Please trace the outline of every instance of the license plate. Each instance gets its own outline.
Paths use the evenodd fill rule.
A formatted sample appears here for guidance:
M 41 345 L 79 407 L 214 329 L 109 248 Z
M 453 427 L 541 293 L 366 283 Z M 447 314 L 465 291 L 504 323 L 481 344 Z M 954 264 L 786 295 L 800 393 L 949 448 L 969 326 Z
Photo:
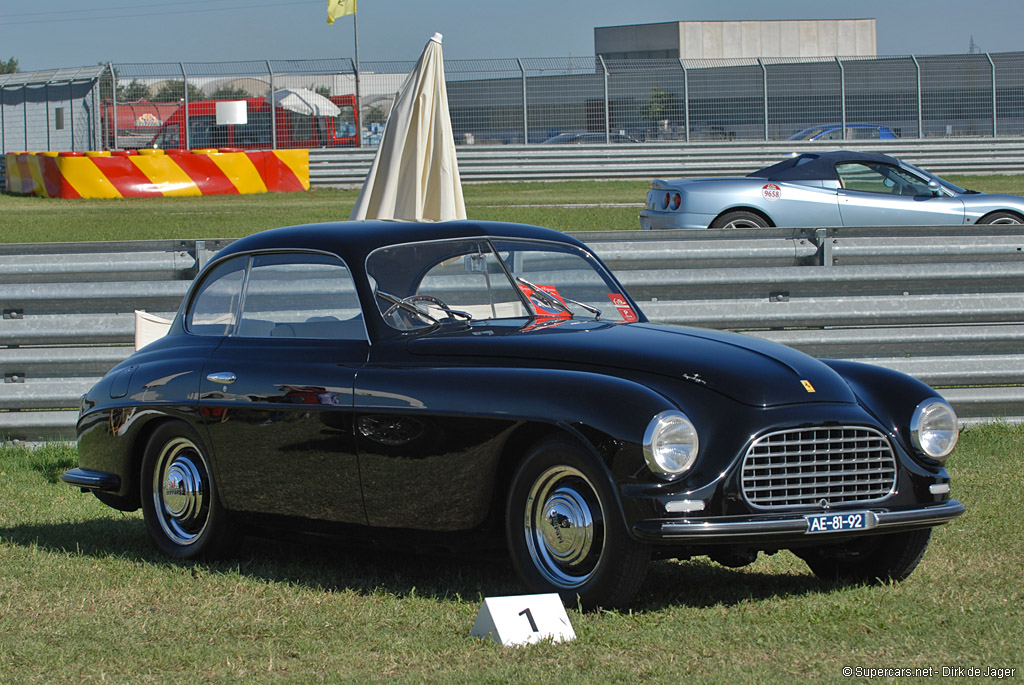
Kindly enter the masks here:
M 811 534 L 864 530 L 874 527 L 876 520 L 873 512 L 841 512 L 810 515 L 804 516 L 807 523 L 806 533 Z

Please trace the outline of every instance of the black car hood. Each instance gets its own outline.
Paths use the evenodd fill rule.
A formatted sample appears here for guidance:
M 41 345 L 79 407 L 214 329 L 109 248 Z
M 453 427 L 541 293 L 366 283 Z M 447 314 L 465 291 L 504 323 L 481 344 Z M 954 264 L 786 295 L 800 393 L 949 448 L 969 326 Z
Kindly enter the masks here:
M 836 402 L 856 402 L 853 393 L 842 377 L 826 365 L 811 357 L 788 347 L 738 334 L 701 329 L 649 324 L 611 324 L 582 320 L 574 320 L 542 328 L 485 324 L 453 330 L 447 327 L 409 341 L 408 348 L 411 354 L 521 360 L 524 367 L 532 363 L 563 364 L 570 368 L 585 365 L 656 374 L 703 386 L 748 405 L 765 407 L 813 401 Z

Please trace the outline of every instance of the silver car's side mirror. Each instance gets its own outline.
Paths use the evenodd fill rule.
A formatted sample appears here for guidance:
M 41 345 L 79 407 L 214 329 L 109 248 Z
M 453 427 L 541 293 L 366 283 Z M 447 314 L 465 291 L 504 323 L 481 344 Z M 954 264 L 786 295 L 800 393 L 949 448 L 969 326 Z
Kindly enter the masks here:
M 942 189 L 941 185 L 936 180 L 932 179 L 927 184 L 929 189 L 934 196 L 938 196 L 942 194 Z

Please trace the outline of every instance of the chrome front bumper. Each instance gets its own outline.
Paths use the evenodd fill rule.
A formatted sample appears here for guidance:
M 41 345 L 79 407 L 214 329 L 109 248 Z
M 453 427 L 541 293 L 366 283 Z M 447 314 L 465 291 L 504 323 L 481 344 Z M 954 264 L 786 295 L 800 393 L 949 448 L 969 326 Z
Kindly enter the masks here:
M 958 500 L 949 500 L 942 503 L 913 509 L 888 510 L 875 508 L 862 509 L 871 515 L 871 524 L 864 530 L 830 533 L 808 533 L 808 522 L 803 513 L 793 513 L 777 516 L 732 517 L 713 519 L 650 519 L 639 522 L 632 527 L 636 537 L 645 541 L 656 542 L 734 543 L 746 541 L 803 541 L 828 538 L 837 535 L 857 535 L 895 532 L 944 524 L 962 515 L 967 509 Z M 848 513 L 845 509 L 835 513 Z

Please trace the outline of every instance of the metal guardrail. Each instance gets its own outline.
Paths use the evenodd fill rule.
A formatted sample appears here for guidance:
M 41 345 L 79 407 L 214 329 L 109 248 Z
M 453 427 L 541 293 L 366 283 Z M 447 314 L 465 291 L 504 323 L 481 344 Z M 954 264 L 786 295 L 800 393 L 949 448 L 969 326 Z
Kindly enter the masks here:
M 1024 174 L 1024 138 L 978 139 L 940 139 L 869 141 L 832 141 L 825 143 L 780 142 L 766 143 L 674 143 L 530 146 L 518 145 L 496 146 L 458 145 L 457 156 L 462 180 L 468 182 L 637 179 L 743 175 L 777 162 L 794 152 L 834 150 L 838 148 L 889 154 L 938 174 Z M 310 150 L 310 181 L 313 186 L 361 186 L 376 152 L 370 149 Z
M 941 389 L 967 424 L 997 420 L 1024 422 L 1024 230 L 1017 226 L 913 228 L 754 229 L 729 231 L 632 231 L 576 233 L 611 266 L 651 319 L 662 322 L 741 330 L 750 335 L 790 345 L 815 356 L 859 360 L 903 371 Z M 171 316 L 198 268 L 228 240 L 0 245 L 0 367 L 5 381 L 0 387 L 0 440 L 72 439 L 79 397 L 105 372 L 132 352 L 135 308 Z

